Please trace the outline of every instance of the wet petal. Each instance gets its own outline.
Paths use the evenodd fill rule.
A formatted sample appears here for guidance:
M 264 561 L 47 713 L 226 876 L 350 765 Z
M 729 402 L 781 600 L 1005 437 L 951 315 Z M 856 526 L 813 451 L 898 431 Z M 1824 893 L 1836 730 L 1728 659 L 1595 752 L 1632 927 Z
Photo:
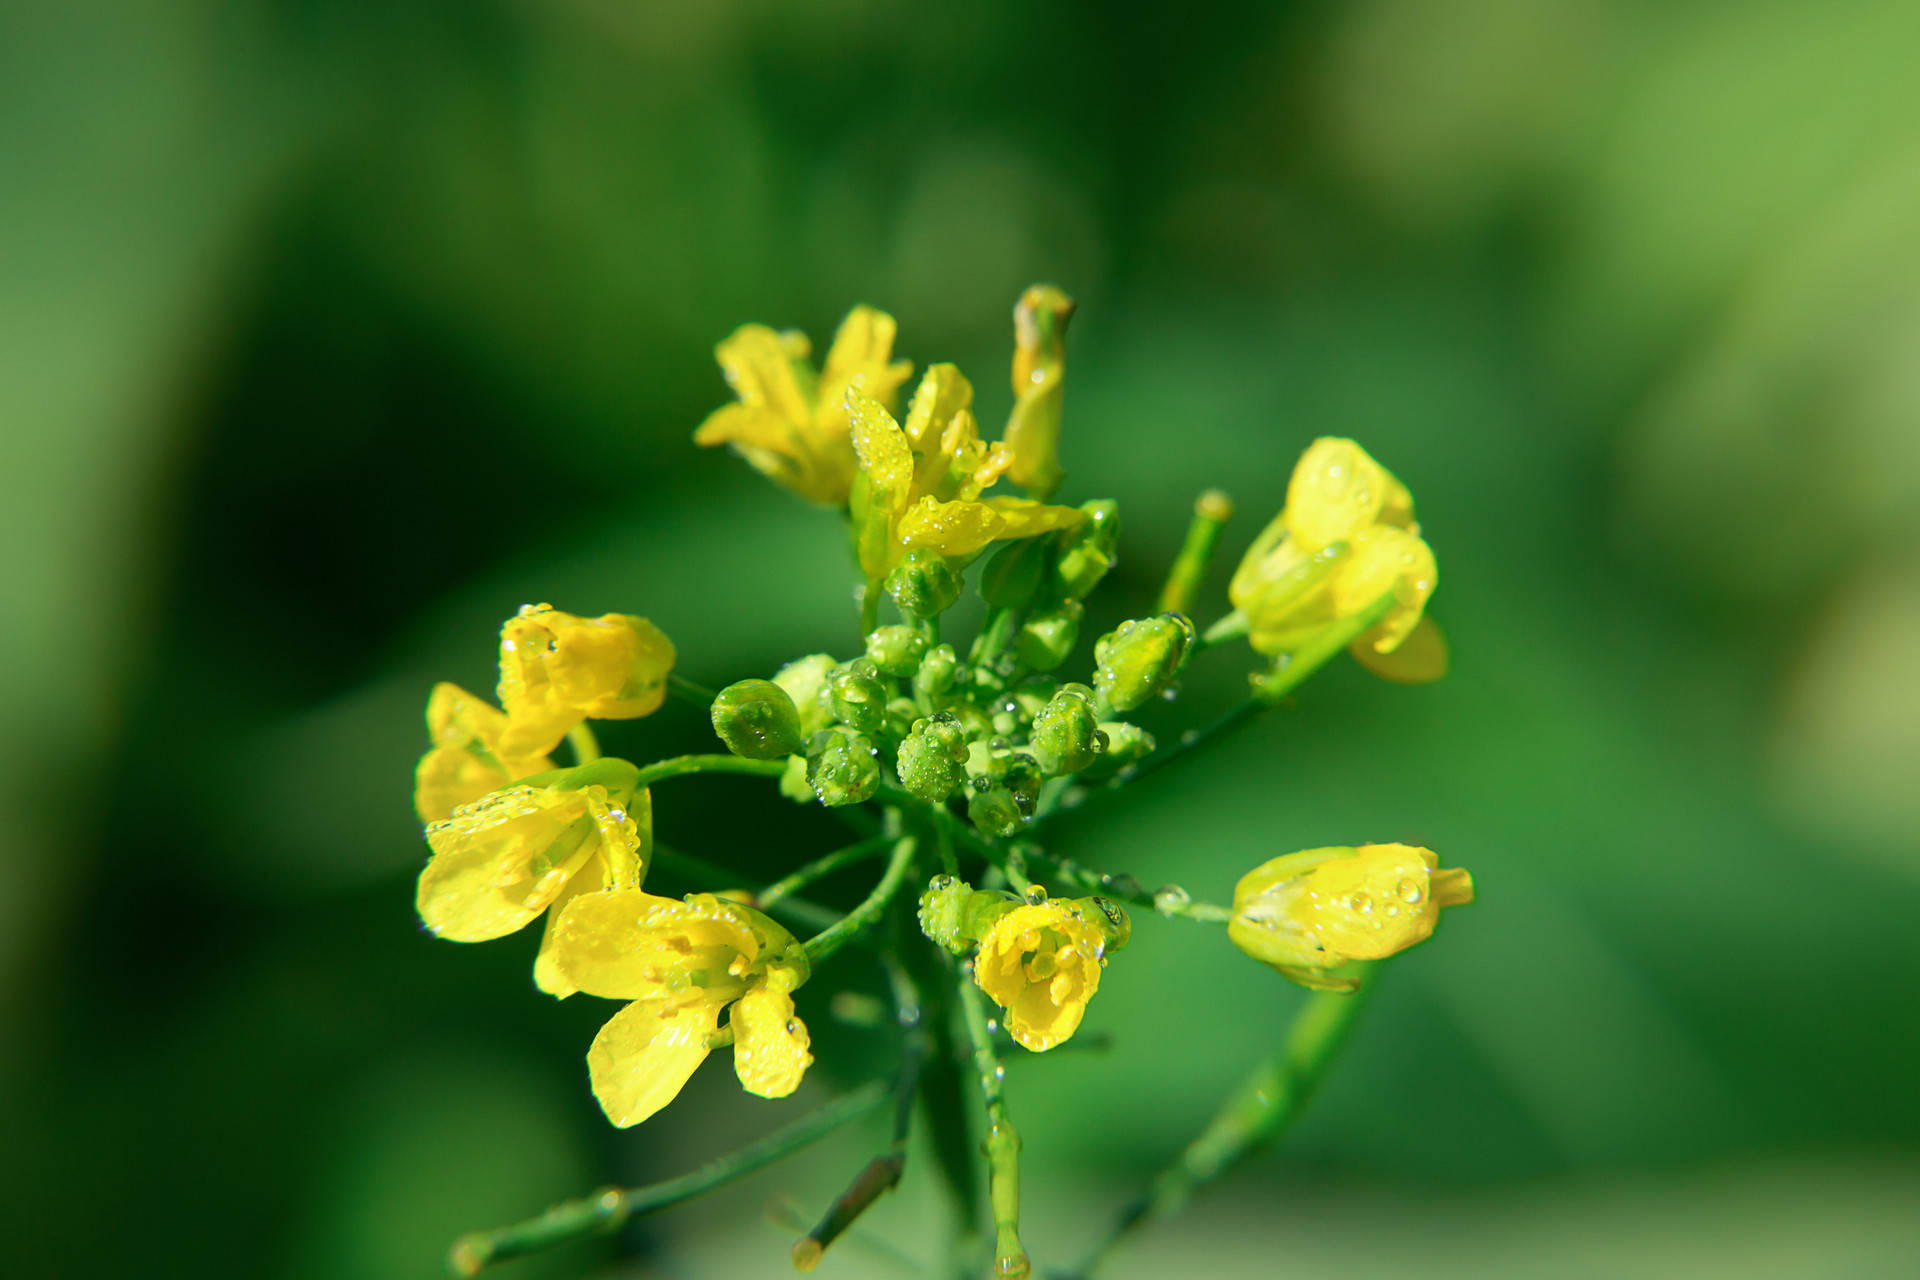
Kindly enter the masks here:
M 434 855 L 417 883 L 417 906 L 424 923 L 440 937 L 467 942 L 497 938 L 525 926 L 558 896 L 570 877 L 592 852 L 596 834 L 584 795 L 527 787 L 510 787 L 493 793 L 427 829 L 427 838 Z
M 623 1128 L 642 1122 L 673 1100 L 709 1052 L 708 1041 L 718 1027 L 718 1006 L 702 1000 L 676 1006 L 663 1000 L 631 1003 L 609 1020 L 595 1037 L 587 1056 L 593 1091 L 611 1122 Z
M 1323 437 L 1313 442 L 1299 460 L 1290 480 L 1285 513 L 1292 536 L 1309 552 L 1338 541 L 1347 540 L 1377 521 L 1390 491 L 1388 475 L 1360 445 L 1346 438 Z
M 632 888 L 587 893 L 572 899 L 556 916 L 551 953 L 561 979 L 577 990 L 604 997 L 629 999 L 659 995 L 671 988 L 669 971 L 684 965 L 697 943 L 686 931 L 692 919 L 685 903 Z
M 795 1091 L 812 1059 L 807 1027 L 795 1016 L 788 971 L 776 969 L 768 974 L 768 981 L 753 988 L 731 1007 L 730 1022 L 735 1034 L 735 1070 L 745 1090 L 767 1098 L 785 1097 Z
M 790 423 L 805 424 L 811 419 L 811 405 L 793 365 L 796 359 L 805 359 L 806 349 L 803 338 L 796 344 L 797 335 L 782 335 L 764 325 L 750 324 L 742 326 L 716 346 L 715 353 L 724 377 L 744 406 L 767 410 Z
M 866 474 L 873 489 L 872 501 L 879 511 L 890 517 L 905 509 L 912 481 L 912 456 L 905 436 L 890 414 L 880 403 L 856 389 L 849 389 L 845 401 L 850 417 L 851 439 L 862 471 Z

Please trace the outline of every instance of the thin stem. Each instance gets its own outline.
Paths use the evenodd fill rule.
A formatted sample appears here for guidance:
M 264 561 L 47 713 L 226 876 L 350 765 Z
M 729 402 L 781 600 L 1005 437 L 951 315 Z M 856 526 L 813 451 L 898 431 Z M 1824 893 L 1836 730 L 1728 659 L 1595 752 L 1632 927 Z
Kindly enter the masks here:
M 670 693 L 696 705 L 709 706 L 717 696 L 716 692 L 675 673 L 670 673 L 667 679 L 667 688 Z
M 1225 525 L 1233 516 L 1233 504 L 1226 494 L 1215 488 L 1202 493 L 1196 501 L 1193 518 L 1161 594 L 1158 607 L 1161 612 L 1190 613 L 1193 598 L 1204 581 Z
M 449 1253 L 449 1267 L 460 1276 L 474 1276 L 490 1264 L 525 1255 L 577 1238 L 613 1230 L 632 1218 L 673 1206 L 774 1162 L 822 1138 L 835 1129 L 883 1105 L 892 1093 L 891 1081 L 877 1079 L 743 1148 L 713 1161 L 688 1174 L 638 1189 L 608 1188 L 586 1198 L 565 1202 L 534 1218 L 510 1226 L 462 1236 Z
M 1022 1280 L 1031 1272 L 1031 1263 L 1019 1239 L 1019 1179 L 1018 1158 L 1022 1143 L 1011 1121 L 1003 1092 L 1004 1071 L 999 1062 L 988 1026 L 982 995 L 973 981 L 970 966 L 962 969 L 958 990 L 988 1119 L 988 1132 L 984 1147 L 989 1169 L 989 1198 L 996 1234 L 995 1275 Z
M 997 606 L 989 609 L 969 656 L 969 664 L 977 668 L 988 668 L 1013 640 L 1018 622 L 1018 609 Z
M 1382 619 L 1396 604 L 1395 594 L 1389 590 L 1363 610 L 1330 626 L 1308 644 L 1281 659 L 1270 674 L 1254 677 L 1255 697 L 1271 705 L 1285 696 Z
M 802 888 L 844 867 L 873 856 L 888 847 L 893 841 L 887 836 L 878 836 L 837 849 L 804 865 L 755 895 L 755 906 L 764 910 Z
M 831 955 L 878 920 L 887 904 L 901 887 L 916 850 L 916 843 L 911 837 L 898 840 L 882 877 L 867 898 L 844 917 L 805 943 L 809 962 L 816 965 Z
M 1200 1189 L 1261 1148 L 1277 1139 L 1303 1111 L 1352 1029 L 1370 987 L 1363 972 L 1361 988 L 1354 993 L 1315 992 L 1295 1018 L 1282 1051 L 1258 1064 L 1198 1135 L 1117 1218 L 1074 1275 L 1084 1280 L 1128 1234 L 1142 1225 L 1173 1215 Z
M 570 729 L 567 735 L 567 740 L 574 755 L 576 765 L 583 765 L 601 759 L 601 753 L 596 735 L 587 723 L 583 721 Z
M 1251 699 L 1234 708 L 1203 728 L 1183 735 L 1172 746 L 1156 751 L 1139 764 L 1121 772 L 1111 779 L 1087 789 L 1076 797 L 1071 793 L 1064 794 L 1059 805 L 1037 817 L 1029 830 L 1037 829 L 1061 814 L 1078 811 L 1088 805 L 1207 747 L 1215 745 L 1248 724 L 1262 711 L 1268 709 L 1269 703 L 1258 699 Z
M 1247 616 L 1237 609 L 1218 620 L 1207 628 L 1198 638 L 1198 648 L 1206 649 L 1246 637 L 1250 633 L 1251 625 Z
M 692 754 L 662 760 L 641 768 L 635 787 L 647 787 L 657 782 L 677 777 L 707 773 L 731 773 L 777 778 L 786 770 L 786 759 L 755 760 L 722 754 Z

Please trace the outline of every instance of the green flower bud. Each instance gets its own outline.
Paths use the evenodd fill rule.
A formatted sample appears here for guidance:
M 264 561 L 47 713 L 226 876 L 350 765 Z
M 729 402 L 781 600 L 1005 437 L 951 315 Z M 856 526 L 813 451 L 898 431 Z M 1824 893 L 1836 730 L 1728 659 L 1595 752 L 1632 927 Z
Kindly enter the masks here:
M 970 754 L 967 734 L 950 715 L 919 720 L 899 747 L 897 765 L 901 782 L 912 794 L 932 804 L 943 803 L 965 780 L 965 765 Z
M 1037 803 L 1039 792 L 1045 776 L 1033 755 L 1022 752 L 1009 755 L 1001 766 L 1001 784 L 1007 789 L 1022 817 L 1031 816 Z
M 962 589 L 962 579 L 942 556 L 925 546 L 912 549 L 885 579 L 886 588 L 898 607 L 905 613 L 922 618 L 934 618 L 957 602 Z
M 880 781 L 880 767 L 871 742 L 865 735 L 838 729 L 827 729 L 815 734 L 809 743 L 807 753 L 807 781 L 822 804 L 831 807 L 863 802 L 873 795 Z
M 866 637 L 866 656 L 881 672 L 898 677 L 912 676 L 927 652 L 927 639 L 911 627 L 898 625 L 881 626 Z
M 1011 835 L 1022 827 L 1024 819 L 1011 789 L 990 782 L 986 788 L 976 791 L 968 800 L 968 818 L 977 829 L 990 836 L 1001 837 Z
M 1111 499 L 1086 502 L 1081 508 L 1087 519 L 1077 527 L 1073 540 L 1056 562 L 1053 586 L 1060 598 L 1079 601 L 1089 594 L 1115 563 L 1119 526 L 1118 506 Z
M 1046 671 L 1055 669 L 1069 657 L 1077 641 L 1079 625 L 1083 610 L 1078 601 L 1068 600 L 1055 609 L 1030 617 L 1016 635 L 1015 650 L 1020 660 L 1035 670 Z
M 884 728 L 887 693 L 877 677 L 873 664 L 865 659 L 857 659 L 834 668 L 828 675 L 826 682 L 826 702 L 834 719 L 862 733 L 874 733 Z
M 1119 721 L 1104 721 L 1099 724 L 1099 732 L 1105 736 L 1107 745 L 1094 762 L 1080 772 L 1089 777 L 1103 777 L 1108 776 L 1144 758 L 1155 749 L 1155 740 L 1151 734 L 1133 724 Z
M 943 695 L 955 686 L 959 664 L 956 652 L 951 645 L 941 644 L 927 652 L 913 678 L 914 687 L 917 692 L 931 696 Z
M 800 716 L 790 695 L 775 682 L 750 678 L 736 683 L 720 691 L 712 703 L 711 716 L 714 730 L 733 754 L 750 759 L 773 759 L 799 752 L 804 747 Z
M 784 665 L 771 679 L 789 695 L 798 713 L 802 735 L 808 737 L 831 723 L 831 713 L 823 701 L 827 677 L 838 663 L 829 655 L 817 652 Z
M 919 902 L 918 919 L 922 932 L 927 938 L 955 955 L 963 955 L 972 950 L 993 921 L 1022 905 L 1020 900 L 1010 893 L 980 890 L 952 876 L 942 875 L 930 881 Z
M 1052 777 L 1080 773 L 1099 758 L 1105 745 L 1105 736 L 1100 729 L 1091 698 L 1080 686 L 1068 686 L 1060 691 L 1033 720 L 1030 747 L 1041 768 Z
M 1129 944 L 1131 933 L 1130 920 L 1126 912 L 1116 903 L 1107 898 L 1098 895 L 1074 901 L 1081 907 L 1081 915 L 1099 931 L 1105 943 L 1104 954 L 1111 954 L 1125 948 Z
M 1184 664 L 1195 634 L 1192 623 L 1182 615 L 1170 613 L 1126 622 L 1096 643 L 1095 686 L 1116 710 L 1125 711 L 1136 708 L 1172 686 Z
M 983 569 L 979 587 L 980 595 L 989 605 L 1000 608 L 1021 608 L 1031 601 L 1047 571 L 1054 548 L 1054 538 L 1026 538 L 1008 543 L 991 557 Z

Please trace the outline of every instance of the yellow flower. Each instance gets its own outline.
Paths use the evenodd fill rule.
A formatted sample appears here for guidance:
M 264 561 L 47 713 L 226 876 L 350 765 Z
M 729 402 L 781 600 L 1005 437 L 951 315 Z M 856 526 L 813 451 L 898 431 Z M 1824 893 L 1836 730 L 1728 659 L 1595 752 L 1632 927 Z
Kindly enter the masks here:
M 910 550 L 922 546 L 948 558 L 970 558 L 994 541 L 1024 538 L 1072 526 L 1084 517 L 1080 510 L 1011 497 L 981 498 L 1009 469 L 1014 457 L 1006 445 L 981 441 L 971 409 L 972 387 L 954 365 L 940 364 L 929 367 L 913 398 L 903 427 L 881 403 L 853 388 L 846 395 L 861 476 L 853 491 L 851 510 L 861 564 L 870 579 L 880 581 Z
M 552 906 L 535 967 L 536 985 L 561 998 L 576 990 L 559 971 L 553 958 L 554 924 L 559 908 L 579 893 L 641 884 L 651 850 L 651 795 L 642 789 L 623 802 L 619 775 L 634 768 L 622 761 L 608 760 L 497 789 L 426 830 L 432 857 L 418 881 L 416 904 L 422 920 L 437 936 L 461 943 L 491 940 L 523 928 Z M 599 779 L 613 782 L 612 792 Z
M 1349 962 L 1382 959 L 1424 941 L 1434 930 L 1441 908 L 1473 901 L 1472 876 L 1462 868 L 1441 869 L 1435 853 L 1399 843 L 1312 849 L 1275 858 L 1250 872 L 1237 883 L 1228 929 L 1231 940 L 1243 951 L 1305 986 L 1350 991 L 1356 980 L 1331 977 L 1329 971 Z
M 897 325 L 891 315 L 860 305 L 843 320 L 818 376 L 809 362 L 810 347 L 804 335 L 794 332 L 778 333 L 763 325 L 744 325 L 716 347 L 717 360 L 739 400 L 712 413 L 694 433 L 697 445 L 731 444 L 753 467 L 804 498 L 833 507 L 846 504 L 855 467 L 844 400 L 848 387 L 856 387 L 890 407 L 912 368 L 911 362 L 890 360 Z
M 1253 543 L 1228 586 L 1231 601 L 1249 621 L 1252 647 L 1270 656 L 1292 653 L 1337 623 L 1360 614 L 1390 594 L 1394 600 L 1383 617 L 1348 646 L 1358 659 L 1381 674 L 1409 683 L 1438 678 L 1446 669 L 1445 641 L 1423 613 L 1437 582 L 1437 563 L 1415 524 L 1412 497 L 1401 483 L 1352 440 L 1321 437 L 1303 454 L 1290 481 L 1286 506 Z M 1421 640 L 1395 663 L 1383 660 L 1407 642 L 1420 629 Z
M 647 619 L 619 614 L 583 619 L 543 604 L 525 606 L 502 627 L 498 695 L 509 721 L 498 740 L 498 750 L 514 756 L 549 753 L 583 718 L 625 719 L 649 715 L 661 705 L 676 654 L 671 641 Z
M 1069 1039 L 1081 1023 L 1088 1004 L 1097 991 L 1107 952 L 1125 944 L 1127 923 L 1123 913 L 1100 900 L 1082 899 L 1018 905 L 995 918 L 981 935 L 973 964 L 974 978 L 981 990 L 1005 1010 L 1008 1030 L 1016 1041 L 1033 1052 L 1045 1051 Z
M 425 714 L 432 746 L 420 761 L 416 771 L 415 809 L 424 823 L 438 822 L 450 816 L 454 810 L 520 778 L 551 770 L 554 766 L 545 754 L 502 756 L 497 746 L 508 722 L 505 714 L 455 684 L 441 682 L 433 687 Z
M 625 888 L 576 898 L 559 918 L 557 955 L 563 972 L 579 989 L 594 995 L 633 1001 L 602 1026 L 587 1055 L 593 1090 L 609 1119 L 621 1128 L 641 1122 L 672 1101 L 710 1050 L 722 1010 L 729 1006 L 736 1074 L 747 1091 L 772 1099 L 792 1094 L 812 1060 L 807 1029 L 794 1013 L 792 992 L 810 976 L 806 952 L 785 929 L 755 909 L 706 894 L 691 895 L 683 902 Z

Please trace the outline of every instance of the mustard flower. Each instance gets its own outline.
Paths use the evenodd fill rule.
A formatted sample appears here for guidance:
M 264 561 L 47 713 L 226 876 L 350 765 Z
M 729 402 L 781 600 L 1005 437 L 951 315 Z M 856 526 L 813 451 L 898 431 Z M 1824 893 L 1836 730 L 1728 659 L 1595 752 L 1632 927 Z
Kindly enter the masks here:
M 1128 926 L 1123 911 L 1099 898 L 1016 904 L 989 923 L 981 934 L 973 964 L 974 980 L 983 992 L 1005 1010 L 1007 1028 L 1015 1040 L 1030 1051 L 1042 1052 L 1068 1040 L 1077 1029 L 1097 989 L 1108 952 L 1125 945 Z
M 498 741 L 498 750 L 514 755 L 545 754 L 586 718 L 625 719 L 649 715 L 661 705 L 676 655 L 671 641 L 647 619 L 618 613 L 584 619 L 541 604 L 525 606 L 501 628 L 499 697 L 509 721 Z
M 570 981 L 588 994 L 632 1001 L 601 1028 L 587 1055 L 593 1091 L 611 1122 L 623 1128 L 639 1123 L 672 1101 L 711 1049 L 722 1010 L 729 1008 L 736 1072 L 745 1090 L 770 1099 L 792 1094 L 812 1060 L 807 1029 L 795 1015 L 792 992 L 807 980 L 810 970 L 805 951 L 782 926 L 752 908 L 702 893 L 678 902 L 631 888 L 579 896 L 561 914 L 557 931 L 559 964 Z
M 1438 857 L 1428 850 L 1398 843 L 1307 850 L 1275 858 L 1246 874 L 1236 886 L 1228 936 L 1241 950 L 1305 986 L 1350 991 L 1357 981 L 1331 976 L 1330 971 L 1351 961 L 1379 960 L 1422 942 L 1434 931 L 1441 909 L 1473 901 L 1472 876 L 1463 868 L 1440 869 Z
M 954 560 L 972 557 L 992 542 L 1030 537 L 1079 524 L 1082 511 L 1014 497 L 981 498 L 1011 467 L 1014 455 L 1004 444 L 981 441 L 971 408 L 972 387 L 955 366 L 940 363 L 928 369 L 913 397 L 904 425 L 896 421 L 885 406 L 854 388 L 846 395 L 860 475 L 852 496 L 851 511 L 861 565 L 871 580 L 880 581 L 914 548 L 923 548 Z
M 1290 480 L 1286 505 L 1249 548 L 1229 584 L 1229 598 L 1250 623 L 1250 641 L 1256 650 L 1274 657 L 1297 650 L 1336 623 L 1359 614 L 1390 594 L 1394 600 L 1383 617 L 1348 646 L 1355 657 L 1382 675 L 1408 682 L 1439 678 L 1446 666 L 1445 642 L 1423 613 L 1437 582 L 1437 565 L 1415 522 L 1412 498 L 1405 486 L 1351 439 L 1317 439 L 1301 457 Z M 1386 659 L 1424 628 L 1419 640 L 1395 662 Z
M 852 386 L 890 407 L 912 368 L 911 362 L 890 360 L 897 326 L 891 315 L 860 305 L 843 320 L 818 375 L 809 362 L 810 347 L 805 336 L 753 324 L 742 326 L 715 348 L 723 374 L 739 400 L 712 413 L 694 433 L 696 445 L 729 444 L 755 468 L 803 498 L 832 507 L 846 504 L 855 469 L 844 397 Z
M 415 904 L 425 925 L 438 936 L 457 942 L 487 941 L 517 931 L 551 908 L 535 967 L 536 985 L 560 998 L 575 991 L 556 965 L 553 952 L 558 909 L 580 893 L 641 884 L 651 850 L 650 793 L 620 784 L 633 765 L 607 759 L 581 768 L 537 776 L 492 792 L 427 828 L 432 857 L 419 879 Z
M 420 761 L 415 774 L 415 806 L 422 823 L 444 821 L 454 810 L 520 778 L 550 770 L 554 767 L 546 754 L 507 756 L 500 754 L 498 743 L 508 724 L 505 714 L 457 685 L 443 681 L 432 688 L 425 715 L 432 746 Z

